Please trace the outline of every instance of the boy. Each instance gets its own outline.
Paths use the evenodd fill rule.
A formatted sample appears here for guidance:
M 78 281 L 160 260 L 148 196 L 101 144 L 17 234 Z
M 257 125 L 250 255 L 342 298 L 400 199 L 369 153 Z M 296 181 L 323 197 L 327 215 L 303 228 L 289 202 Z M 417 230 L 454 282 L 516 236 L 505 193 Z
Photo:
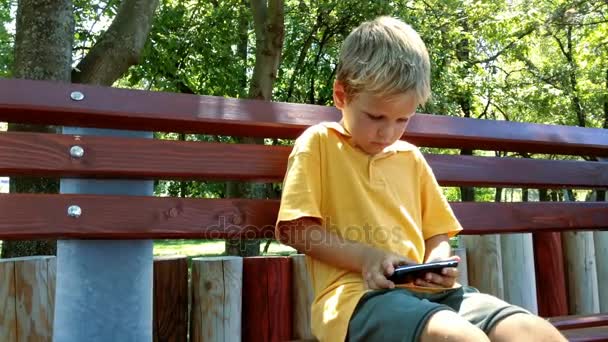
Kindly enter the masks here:
M 297 139 L 288 163 L 276 231 L 279 240 L 307 254 L 307 264 L 316 296 L 311 309 L 313 334 L 321 341 L 477 341 L 500 340 L 521 341 L 564 340 L 557 330 L 548 323 L 523 309 L 455 283 L 457 268 L 446 268 L 439 274 L 430 273 L 413 283 L 397 287 L 387 279 L 398 265 L 451 259 L 448 239 L 462 229 L 442 194 L 430 168 L 417 148 L 409 143 L 399 140 L 418 105 L 425 103 L 430 94 L 430 61 L 425 45 L 413 29 L 397 19 L 382 17 L 357 27 L 346 39 L 341 50 L 338 70 L 333 92 L 335 106 L 343 112 L 341 122 L 326 122 L 310 127 Z

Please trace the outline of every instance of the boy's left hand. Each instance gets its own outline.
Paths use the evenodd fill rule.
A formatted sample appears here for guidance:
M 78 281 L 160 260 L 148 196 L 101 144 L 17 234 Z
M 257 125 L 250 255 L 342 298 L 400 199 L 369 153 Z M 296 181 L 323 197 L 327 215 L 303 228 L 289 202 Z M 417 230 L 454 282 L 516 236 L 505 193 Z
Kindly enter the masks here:
M 452 267 L 447 268 L 442 268 L 441 274 L 430 272 L 425 274 L 424 279 L 417 279 L 415 282 L 416 285 L 424 287 L 441 288 L 452 288 L 458 285 L 456 281 L 459 274 L 458 268 Z M 444 260 L 455 260 L 460 262 L 460 258 L 455 255 L 447 259 L 441 259 Z M 441 260 L 427 260 L 427 262 L 439 261 Z

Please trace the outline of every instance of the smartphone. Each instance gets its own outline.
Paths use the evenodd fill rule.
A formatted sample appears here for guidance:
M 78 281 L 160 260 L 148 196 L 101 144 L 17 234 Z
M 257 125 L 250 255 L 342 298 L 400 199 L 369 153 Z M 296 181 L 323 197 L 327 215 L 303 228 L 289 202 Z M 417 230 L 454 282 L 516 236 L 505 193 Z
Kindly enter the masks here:
M 387 278 L 396 284 L 400 284 L 409 283 L 414 281 L 419 278 L 423 278 L 426 273 L 431 272 L 435 273 L 440 274 L 442 269 L 448 267 L 458 267 L 458 261 L 452 260 L 442 261 L 426 263 L 422 264 L 401 266 L 397 267 L 392 275 Z

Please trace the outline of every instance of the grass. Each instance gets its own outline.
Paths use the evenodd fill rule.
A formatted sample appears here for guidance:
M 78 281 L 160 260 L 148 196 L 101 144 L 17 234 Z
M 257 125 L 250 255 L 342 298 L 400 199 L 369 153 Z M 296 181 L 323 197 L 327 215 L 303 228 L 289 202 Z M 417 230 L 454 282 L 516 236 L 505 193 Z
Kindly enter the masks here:
M 165 240 L 156 240 L 154 243 L 154 256 L 179 255 L 184 255 L 189 257 L 189 258 L 201 256 L 212 256 L 223 255 L 225 252 L 225 245 L 224 240 L 182 240 L 169 239 Z M 267 254 L 262 252 L 266 244 L 265 242 L 260 245 L 260 255 L 287 255 L 294 254 L 295 250 L 287 246 L 271 241 Z
M 168 239 L 164 240 L 154 240 L 154 256 L 182 255 L 186 256 L 190 259 L 194 257 L 209 256 L 215 256 L 224 255 L 225 251 L 225 245 L 224 240 L 183 240 Z M 266 254 L 262 252 L 266 244 L 264 241 L 261 245 L 260 255 L 290 255 L 295 253 L 296 251 L 288 246 L 272 241 Z M 0 241 L 0 253 L 2 246 L 2 241 Z

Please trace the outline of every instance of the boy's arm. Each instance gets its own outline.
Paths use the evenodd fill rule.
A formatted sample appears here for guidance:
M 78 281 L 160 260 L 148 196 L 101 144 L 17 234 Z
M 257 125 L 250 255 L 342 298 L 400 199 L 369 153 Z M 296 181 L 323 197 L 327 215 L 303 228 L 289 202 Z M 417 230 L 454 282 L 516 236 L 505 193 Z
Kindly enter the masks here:
M 362 274 L 367 286 L 372 289 L 383 288 L 393 288 L 394 284 L 385 277 L 394 273 L 394 266 L 415 263 L 410 260 L 393 253 L 383 251 L 366 244 L 350 241 L 326 230 L 321 224 L 319 219 L 308 217 L 304 217 L 291 221 L 284 221 L 279 223 L 277 232 L 279 241 L 296 249 L 316 259 L 339 268 Z
M 446 260 L 455 260 L 460 261 L 459 256 L 451 256 L 451 248 L 449 244 L 449 238 L 447 234 L 440 234 L 425 240 L 425 255 L 424 262 L 428 262 Z M 456 285 L 456 279 L 458 276 L 458 268 L 444 268 L 441 275 L 429 272 L 425 275 L 424 279 L 420 279 L 416 280 L 416 284 L 420 286 L 450 288 Z
M 447 234 L 439 234 L 425 240 L 425 253 L 424 262 L 437 261 L 441 260 L 445 260 L 449 258 L 451 254 L 451 248 L 449 243 L 449 239 Z

